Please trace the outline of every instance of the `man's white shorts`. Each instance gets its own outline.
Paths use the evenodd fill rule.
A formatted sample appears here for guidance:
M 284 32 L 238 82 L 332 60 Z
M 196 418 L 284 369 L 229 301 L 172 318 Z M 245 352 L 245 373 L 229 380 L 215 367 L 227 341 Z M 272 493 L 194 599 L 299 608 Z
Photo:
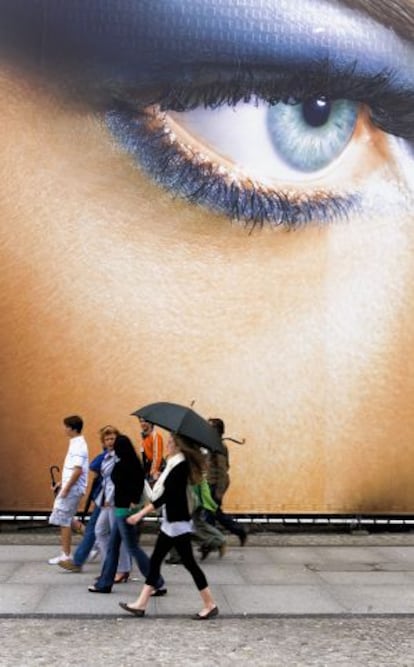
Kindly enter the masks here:
M 57 496 L 54 503 L 52 512 L 49 518 L 49 524 L 66 527 L 71 526 L 71 522 L 76 513 L 82 497 L 83 495 L 76 491 L 72 492 L 72 489 L 67 496 L 62 498 L 59 493 Z

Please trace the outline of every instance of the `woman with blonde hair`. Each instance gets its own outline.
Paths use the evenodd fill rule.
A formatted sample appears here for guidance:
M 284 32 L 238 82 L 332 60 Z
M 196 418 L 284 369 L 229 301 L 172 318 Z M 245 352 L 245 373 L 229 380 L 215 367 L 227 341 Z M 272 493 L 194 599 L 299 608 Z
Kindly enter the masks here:
M 152 493 L 152 501 L 136 514 L 128 518 L 127 522 L 133 525 L 158 508 L 162 508 L 162 517 L 161 528 L 150 561 L 150 569 L 143 588 L 136 601 L 131 604 L 121 602 L 119 606 L 137 617 L 143 617 L 149 600 L 153 593 L 160 575 L 161 564 L 173 545 L 181 558 L 183 565 L 191 574 L 202 599 L 203 607 L 193 618 L 197 620 L 207 620 L 217 616 L 219 612 L 207 583 L 206 577 L 194 558 L 191 540 L 192 529 L 191 510 L 188 494 L 189 485 L 201 482 L 204 470 L 204 458 L 196 443 L 182 436 L 170 434 L 167 444 L 168 459 L 166 467 L 154 487 Z
M 111 532 L 116 521 L 114 503 L 115 487 L 111 477 L 112 472 L 117 461 L 114 450 L 115 438 L 119 435 L 119 431 L 113 427 L 108 426 L 103 429 L 102 436 L 105 439 L 107 452 L 101 464 L 102 488 L 97 500 L 101 508 L 100 514 L 96 524 L 95 531 L 96 540 L 101 556 L 102 563 L 106 562 L 105 561 L 109 546 Z M 131 558 L 124 540 L 121 540 L 118 565 L 118 570 L 113 583 L 126 583 L 128 579 L 131 568 Z

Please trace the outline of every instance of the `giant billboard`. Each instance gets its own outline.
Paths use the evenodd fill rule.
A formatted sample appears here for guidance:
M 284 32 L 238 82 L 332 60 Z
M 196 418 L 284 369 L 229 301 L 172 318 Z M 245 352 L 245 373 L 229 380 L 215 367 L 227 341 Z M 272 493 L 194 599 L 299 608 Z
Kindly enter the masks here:
M 139 425 L 132 411 L 158 399 L 191 405 L 205 417 L 222 417 L 228 435 L 247 440 L 243 446 L 230 442 L 232 484 L 225 503 L 232 512 L 287 513 L 411 513 L 414 508 L 414 44 L 414 2 L 408 0 L 43 0 L 0 0 L 0 52 L 1 392 L 1 464 L 0 509 L 29 511 L 51 508 L 48 466 L 61 463 L 67 447 L 61 418 L 80 413 L 92 455 L 99 452 L 98 429 L 111 422 L 139 443 Z

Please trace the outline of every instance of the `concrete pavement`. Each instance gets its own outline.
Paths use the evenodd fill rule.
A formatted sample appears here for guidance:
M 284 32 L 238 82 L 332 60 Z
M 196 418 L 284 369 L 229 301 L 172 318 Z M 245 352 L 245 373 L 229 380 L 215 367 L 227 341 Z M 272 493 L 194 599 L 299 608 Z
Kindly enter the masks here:
M 394 534 L 350 535 L 301 534 L 297 535 L 252 535 L 244 549 L 230 536 L 228 551 L 221 560 L 213 553 L 202 565 L 219 607 L 221 618 L 241 617 L 320 616 L 344 617 L 350 615 L 414 615 L 414 533 Z M 136 568 L 129 583 L 115 586 L 111 595 L 89 593 L 87 587 L 99 573 L 100 563 L 86 564 L 81 574 L 68 573 L 56 566 L 48 566 L 47 559 L 59 552 L 57 534 L 30 534 L 19 531 L 13 534 L 0 533 L 0 617 L 6 618 L 11 616 L 100 618 L 126 615 L 118 606 L 119 601 L 131 602 L 135 598 L 143 580 Z M 182 566 L 163 565 L 163 572 L 168 588 L 168 595 L 151 601 L 146 616 L 157 618 L 188 617 L 199 609 L 199 597 L 190 577 Z M 151 552 L 154 536 L 143 535 L 142 544 L 147 552 Z

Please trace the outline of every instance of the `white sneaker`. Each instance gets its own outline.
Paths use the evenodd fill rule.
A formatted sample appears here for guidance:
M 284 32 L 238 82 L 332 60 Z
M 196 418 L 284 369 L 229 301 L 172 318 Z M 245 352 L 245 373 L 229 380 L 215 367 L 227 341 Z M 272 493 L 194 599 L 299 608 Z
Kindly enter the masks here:
M 71 558 L 70 554 L 69 556 L 68 556 L 62 552 L 62 553 L 55 557 L 51 558 L 48 560 L 48 564 L 52 565 L 56 565 L 60 562 L 66 560 L 70 560 Z
M 100 552 L 99 551 L 98 549 L 92 549 L 87 559 L 87 562 L 91 562 L 95 561 L 98 557 Z

